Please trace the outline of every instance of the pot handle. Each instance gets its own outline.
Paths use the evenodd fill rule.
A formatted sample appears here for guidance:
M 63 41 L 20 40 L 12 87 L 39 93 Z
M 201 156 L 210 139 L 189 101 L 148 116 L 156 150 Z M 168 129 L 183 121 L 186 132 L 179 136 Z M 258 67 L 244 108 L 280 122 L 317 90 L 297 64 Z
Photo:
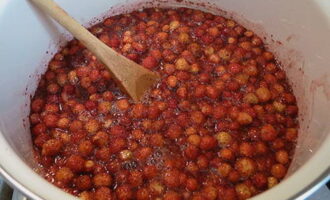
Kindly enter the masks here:
M 8 184 L 7 184 L 2 180 L 0 178 L 0 200 L 12 200 L 12 197 L 13 191 Z

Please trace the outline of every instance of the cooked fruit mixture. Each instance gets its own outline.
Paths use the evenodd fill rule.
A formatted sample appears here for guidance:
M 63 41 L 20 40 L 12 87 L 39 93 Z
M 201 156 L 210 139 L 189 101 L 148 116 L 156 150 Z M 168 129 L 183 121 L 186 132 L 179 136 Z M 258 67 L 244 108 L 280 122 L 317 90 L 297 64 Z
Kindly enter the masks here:
M 140 200 L 152 199 L 175 200 L 185 199 L 202 200 L 232 200 L 249 198 L 278 184 L 285 175 L 289 166 L 297 137 L 297 107 L 295 98 L 289 85 L 284 71 L 279 67 L 273 54 L 266 49 L 261 38 L 232 20 L 200 11 L 185 8 L 173 9 L 162 9 L 152 8 L 108 18 L 93 27 L 89 30 L 105 43 L 128 58 L 161 75 L 161 79 L 144 102 L 134 102 L 118 89 L 107 69 L 78 40 L 72 40 L 54 56 L 40 82 L 31 104 L 30 123 L 36 158 L 40 166 L 38 170 L 47 180 L 66 191 L 85 200 L 135 199 Z

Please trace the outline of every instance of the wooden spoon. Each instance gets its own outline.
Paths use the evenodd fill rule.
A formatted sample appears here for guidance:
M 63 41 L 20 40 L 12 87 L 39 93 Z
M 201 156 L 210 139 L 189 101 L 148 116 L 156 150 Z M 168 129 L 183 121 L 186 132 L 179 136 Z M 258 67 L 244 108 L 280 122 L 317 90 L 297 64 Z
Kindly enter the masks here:
M 42 10 L 49 15 L 70 32 L 76 38 L 83 44 L 101 61 L 106 65 L 112 74 L 120 85 L 122 89 L 130 95 L 134 101 L 139 101 L 148 89 L 155 84 L 155 82 L 159 79 L 159 75 L 126 58 L 102 42 L 81 25 L 74 19 L 70 16 L 60 7 L 52 0 L 30 0 Z

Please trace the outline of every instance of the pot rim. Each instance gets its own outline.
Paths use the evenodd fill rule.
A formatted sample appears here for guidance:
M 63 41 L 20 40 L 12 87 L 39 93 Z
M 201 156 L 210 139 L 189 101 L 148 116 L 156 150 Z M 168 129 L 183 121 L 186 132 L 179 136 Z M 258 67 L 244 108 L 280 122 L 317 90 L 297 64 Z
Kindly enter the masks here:
M 14 154 L 15 159 L 25 163 L 20 157 L 16 155 L 14 151 L 3 136 L 2 132 L 0 130 L 0 144 L 4 143 L 4 146 L 0 145 L 1 151 L 7 150 L 4 152 L 0 152 L 0 155 L 4 155 L 0 161 L 0 174 L 7 182 L 9 184 L 21 192 L 28 197 L 37 200 L 43 200 L 45 196 L 39 193 L 35 186 L 33 188 L 28 186 L 28 183 L 20 183 L 21 177 L 14 174 L 14 171 L 9 169 L 4 158 L 10 158 L 10 154 Z M 326 166 L 322 166 L 322 170 L 315 174 L 313 178 L 306 180 L 307 184 L 300 188 L 295 190 L 296 193 L 288 195 L 284 200 L 295 199 L 303 199 L 311 194 L 322 186 L 326 181 L 330 180 L 330 174 L 329 176 L 330 168 L 329 161 L 322 163 Z M 329 150 L 330 138 L 329 133 L 328 135 L 327 141 L 324 141 L 320 148 L 315 153 L 311 158 L 311 159 L 297 169 L 292 175 L 288 177 L 284 180 L 280 182 L 279 186 L 280 185 L 288 180 L 292 180 L 293 179 L 298 182 L 301 180 L 304 180 L 305 177 L 300 174 L 300 177 L 294 175 L 299 171 L 306 172 L 305 168 L 307 164 L 307 166 L 316 170 L 320 167 L 317 162 L 308 162 L 315 159 L 312 158 L 318 157 L 316 161 L 320 161 L 321 157 L 317 154 L 325 155 Z M 44 187 L 48 189 L 52 186 L 56 188 L 56 187 L 40 176 L 35 173 L 33 174 L 29 174 L 29 178 L 33 179 L 38 177 L 43 179 Z M 272 189 L 270 189 L 252 198 L 254 199 L 259 199 L 264 196 L 264 193 L 269 193 L 276 194 L 273 189 L 277 190 L 277 185 Z M 58 190 L 62 196 L 70 197 L 70 199 L 76 199 L 75 197 L 59 189 Z M 27 172 L 32 169 L 29 166 L 25 165 L 21 169 L 22 171 Z M 39 189 L 42 190 L 41 185 Z M 321 150 L 326 152 L 320 152 Z

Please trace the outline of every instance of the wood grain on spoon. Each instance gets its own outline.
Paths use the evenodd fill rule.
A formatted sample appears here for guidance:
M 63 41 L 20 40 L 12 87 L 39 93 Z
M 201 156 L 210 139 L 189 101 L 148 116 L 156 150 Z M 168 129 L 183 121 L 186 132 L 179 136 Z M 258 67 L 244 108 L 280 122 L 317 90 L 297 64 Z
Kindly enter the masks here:
M 107 66 L 112 74 L 116 79 L 116 80 L 126 92 L 131 96 L 134 101 L 139 101 L 146 91 L 150 89 L 160 77 L 155 73 L 128 59 L 115 51 L 102 42 L 81 25 L 74 19 L 70 16 L 60 7 L 52 0 L 30 0 L 37 6 L 46 13 L 48 14 L 60 24 L 64 27 L 77 39 L 81 42 L 101 61 Z

